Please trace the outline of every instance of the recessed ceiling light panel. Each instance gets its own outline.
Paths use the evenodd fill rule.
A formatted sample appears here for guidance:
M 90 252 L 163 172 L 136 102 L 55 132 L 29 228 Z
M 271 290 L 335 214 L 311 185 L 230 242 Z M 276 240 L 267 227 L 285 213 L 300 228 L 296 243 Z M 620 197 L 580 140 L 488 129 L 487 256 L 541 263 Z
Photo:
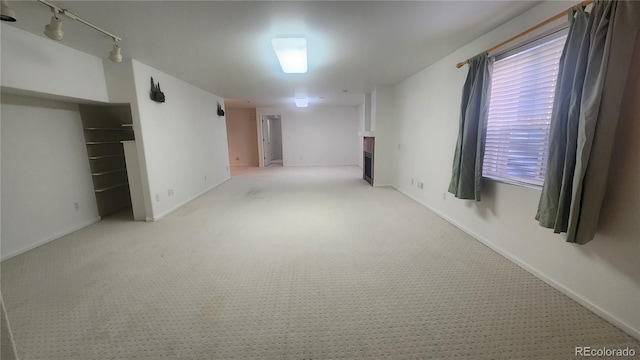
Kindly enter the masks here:
M 306 97 L 297 97 L 294 99 L 296 107 L 308 107 L 308 98 Z
M 272 45 L 275 51 L 283 72 L 288 73 L 307 73 L 307 40 L 303 37 L 288 36 L 290 37 L 278 37 L 272 39 Z

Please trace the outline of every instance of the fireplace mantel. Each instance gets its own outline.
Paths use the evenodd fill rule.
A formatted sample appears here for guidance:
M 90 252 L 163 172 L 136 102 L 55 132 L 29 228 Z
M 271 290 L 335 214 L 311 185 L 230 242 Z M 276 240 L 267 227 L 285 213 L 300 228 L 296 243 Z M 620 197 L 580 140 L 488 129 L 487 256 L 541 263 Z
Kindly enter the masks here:
M 373 186 L 374 182 L 374 164 L 375 142 L 375 137 L 365 136 L 363 140 L 363 179 Z
M 363 137 L 375 137 L 376 135 L 375 131 L 360 131 L 359 133 L 358 131 L 358 136 Z

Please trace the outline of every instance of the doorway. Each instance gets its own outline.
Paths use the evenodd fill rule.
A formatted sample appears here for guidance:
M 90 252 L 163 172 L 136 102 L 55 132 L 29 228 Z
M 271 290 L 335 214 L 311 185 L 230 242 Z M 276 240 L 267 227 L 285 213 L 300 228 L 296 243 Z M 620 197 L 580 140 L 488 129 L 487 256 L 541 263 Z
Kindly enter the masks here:
M 283 166 L 282 134 L 281 119 L 281 115 L 261 115 L 262 135 L 263 133 L 262 143 L 264 166 L 275 165 Z

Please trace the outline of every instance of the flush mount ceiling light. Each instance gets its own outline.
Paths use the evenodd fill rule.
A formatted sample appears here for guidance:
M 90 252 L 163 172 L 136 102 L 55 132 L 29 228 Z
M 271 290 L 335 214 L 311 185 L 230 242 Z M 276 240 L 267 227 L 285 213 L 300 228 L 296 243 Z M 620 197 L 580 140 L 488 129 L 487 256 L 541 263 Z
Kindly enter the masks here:
M 305 38 L 300 36 L 284 36 L 273 38 L 271 42 L 281 67 L 284 73 L 307 73 L 307 42 Z
M 298 108 L 304 107 L 308 107 L 308 98 L 306 97 L 297 97 L 294 99 L 296 107 L 300 107 Z
M 2 0 L 0 4 L 0 20 L 10 22 L 16 22 L 16 15 L 14 11 L 9 6 L 6 0 Z

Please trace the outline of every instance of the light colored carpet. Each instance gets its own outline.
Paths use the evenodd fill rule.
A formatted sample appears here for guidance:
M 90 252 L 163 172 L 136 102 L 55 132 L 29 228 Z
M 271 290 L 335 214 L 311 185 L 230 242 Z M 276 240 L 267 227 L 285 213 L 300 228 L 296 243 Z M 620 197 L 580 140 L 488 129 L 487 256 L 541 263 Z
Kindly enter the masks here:
M 406 359 L 573 358 L 574 346 L 640 348 L 637 341 L 395 190 L 371 187 L 359 178 L 361 169 L 353 167 L 243 169 L 239 175 L 157 223 L 128 222 L 123 215 L 112 217 L 2 263 L 2 291 L 20 359 Z

